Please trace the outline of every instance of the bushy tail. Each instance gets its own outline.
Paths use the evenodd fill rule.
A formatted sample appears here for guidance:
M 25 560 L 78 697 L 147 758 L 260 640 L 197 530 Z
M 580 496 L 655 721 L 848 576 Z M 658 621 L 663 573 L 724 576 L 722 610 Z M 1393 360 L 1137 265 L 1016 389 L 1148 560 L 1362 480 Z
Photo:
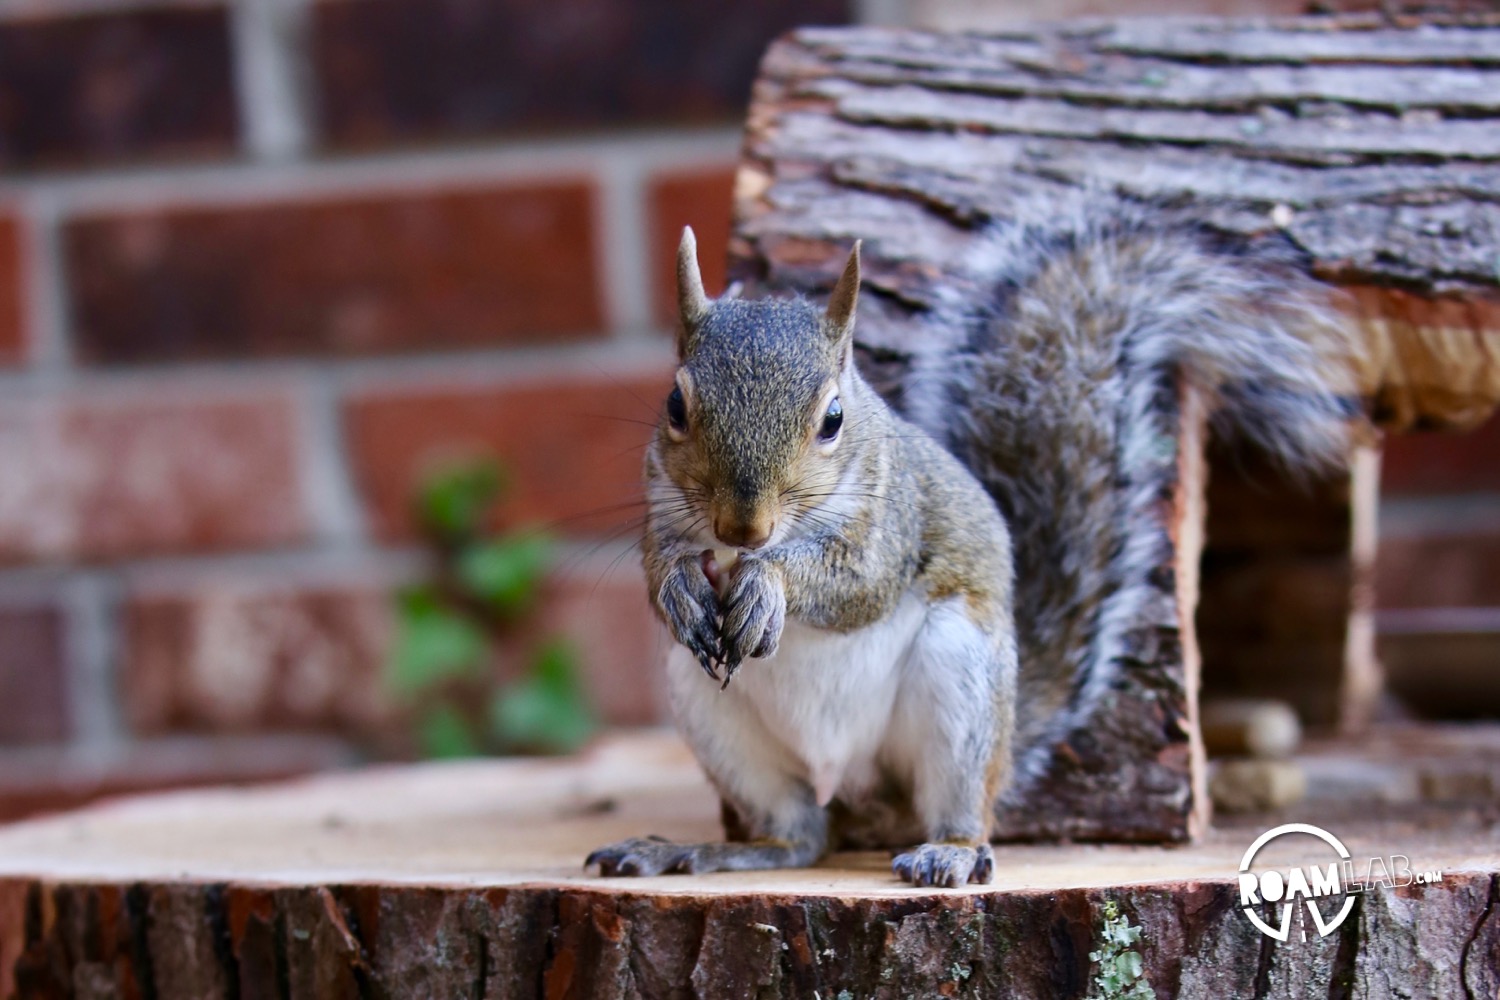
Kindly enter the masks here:
M 1315 470 L 1341 464 L 1348 452 L 1353 405 L 1354 340 L 1327 303 L 1327 291 L 1303 274 L 1285 248 L 1226 246 L 1192 227 L 1163 225 L 1163 214 L 1092 192 L 1060 204 L 1037 205 L 1031 217 L 996 226 L 977 237 L 966 278 L 994 291 L 982 310 L 956 301 L 934 318 L 958 333 L 950 352 L 916 359 L 905 393 L 908 414 L 962 458 L 996 497 L 1012 529 L 1017 562 L 1016 616 L 1022 657 L 1017 743 L 1017 789 L 1043 769 L 1049 748 L 1089 715 L 1123 655 L 1124 623 L 1136 622 L 1162 591 L 1146 583 L 1170 553 L 1161 530 L 1134 530 L 1159 515 L 1161 501 L 1176 479 L 1175 425 L 1180 378 L 1203 391 L 1213 407 L 1215 432 L 1249 439 L 1294 469 Z

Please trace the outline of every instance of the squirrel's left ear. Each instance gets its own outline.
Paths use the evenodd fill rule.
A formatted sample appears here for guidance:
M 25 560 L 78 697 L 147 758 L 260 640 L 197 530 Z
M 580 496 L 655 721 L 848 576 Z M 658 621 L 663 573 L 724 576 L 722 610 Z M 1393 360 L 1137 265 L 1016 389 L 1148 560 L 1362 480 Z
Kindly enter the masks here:
M 690 227 L 684 227 L 677 255 L 677 271 L 680 317 L 681 326 L 678 344 L 679 360 L 685 360 L 692 351 L 697 334 L 697 327 L 710 309 L 710 302 L 705 294 L 698 261 L 695 235 Z
M 857 240 L 852 249 L 845 268 L 830 297 L 825 316 L 826 327 L 829 337 L 847 349 L 851 341 L 861 278 L 860 258 L 861 242 Z

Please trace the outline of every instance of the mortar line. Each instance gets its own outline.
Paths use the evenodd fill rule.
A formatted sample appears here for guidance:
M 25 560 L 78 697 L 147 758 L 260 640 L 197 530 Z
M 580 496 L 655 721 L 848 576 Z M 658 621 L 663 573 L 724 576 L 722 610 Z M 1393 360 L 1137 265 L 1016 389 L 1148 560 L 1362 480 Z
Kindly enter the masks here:
M 207 163 L 105 168 L 83 174 L 11 174 L 6 183 L 13 191 L 45 193 L 57 199 L 65 214 L 204 206 L 218 208 L 275 201 L 292 202 L 422 190 L 438 186 L 454 189 L 492 185 L 498 182 L 546 184 L 573 179 L 592 179 L 600 163 L 627 157 L 646 169 L 688 169 L 733 163 L 737 157 L 740 135 L 738 128 L 722 127 L 619 132 L 493 141 L 480 146 L 345 153 L 324 158 L 270 162 L 227 161 Z
M 236 97 L 240 114 L 241 144 L 253 159 L 268 162 L 283 162 L 305 155 L 313 143 L 312 76 L 306 48 L 311 21 L 308 0 L 232 0 L 229 13 Z
M 42 397 L 64 389 L 82 392 L 143 393 L 156 398 L 200 399 L 204 382 L 217 391 L 248 392 L 262 386 L 274 388 L 318 376 L 328 379 L 332 391 L 341 393 L 373 386 L 418 387 L 437 382 L 457 385 L 501 386 L 568 377 L 644 374 L 663 369 L 670 361 L 670 344 L 653 329 L 619 338 L 600 337 L 578 343 L 529 345 L 382 357 L 340 358 L 225 359 L 218 361 L 171 362 L 110 368 L 58 368 L 33 371 L 0 371 L 0 398 Z
M 353 483 L 353 475 L 348 460 L 348 443 L 345 439 L 340 411 L 340 399 L 331 374 L 324 366 L 310 371 L 304 379 L 299 404 L 298 460 L 304 503 L 311 516 L 316 537 L 327 548 L 346 551 L 361 549 L 367 537 L 364 513 Z
M 628 338 L 652 325 L 650 240 L 645 207 L 647 168 L 635 156 L 621 156 L 605 159 L 598 174 L 599 199 L 596 256 L 607 308 L 608 324 L 620 338 Z
M 350 584 L 388 586 L 423 574 L 432 556 L 420 542 L 400 542 L 344 551 L 313 547 L 251 551 L 138 556 L 102 567 L 81 567 L 54 564 L 20 565 L 0 570 L 0 607 L 71 606 L 67 590 L 77 579 L 93 579 L 94 593 L 105 595 L 111 602 L 120 601 L 128 594 L 172 592 L 210 580 L 225 580 L 244 590 L 278 590 L 292 584 L 312 587 Z M 638 544 L 635 538 L 603 539 L 565 535 L 555 539 L 557 562 L 575 573 L 586 573 L 628 554 Z
M 25 251 L 22 258 L 25 269 L 25 328 L 32 333 L 27 349 L 26 366 L 18 375 L 56 374 L 70 370 L 73 356 L 70 334 L 70 320 L 58 207 L 54 198 L 44 194 L 22 198 Z
M 120 583 L 111 572 L 91 569 L 71 571 L 62 581 L 61 594 L 65 612 L 65 662 L 67 666 L 68 697 L 75 744 L 85 748 L 101 748 L 117 743 L 127 735 L 119 695 L 119 677 L 124 646 Z
M 73 579 L 91 576 L 105 581 L 109 595 L 119 597 L 132 593 L 179 589 L 209 579 L 230 581 L 236 586 L 271 589 L 285 587 L 289 582 L 306 585 L 384 582 L 406 579 L 424 567 L 428 553 L 416 544 L 397 543 L 386 547 L 344 551 L 310 547 L 231 552 L 143 555 L 98 567 L 48 565 L 16 566 L 0 571 L 0 607 L 60 602 L 67 607 L 67 589 Z
M 854 0 L 853 6 L 854 22 L 858 24 L 891 27 L 901 27 L 913 25 L 917 13 L 913 8 L 913 0 Z

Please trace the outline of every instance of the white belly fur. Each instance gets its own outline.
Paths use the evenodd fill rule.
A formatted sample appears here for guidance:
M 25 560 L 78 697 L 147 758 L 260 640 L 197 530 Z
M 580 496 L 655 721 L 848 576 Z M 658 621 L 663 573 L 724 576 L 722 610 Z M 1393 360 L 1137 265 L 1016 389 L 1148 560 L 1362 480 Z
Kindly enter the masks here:
M 804 767 L 820 806 L 837 796 L 849 801 L 872 788 L 878 777 L 877 761 L 887 735 L 912 643 L 923 623 L 928 605 L 915 594 L 908 593 L 891 614 L 875 625 L 849 633 L 826 631 L 788 620 L 777 652 L 772 658 L 747 660 L 721 698 L 749 706 L 767 732 L 776 738 Z

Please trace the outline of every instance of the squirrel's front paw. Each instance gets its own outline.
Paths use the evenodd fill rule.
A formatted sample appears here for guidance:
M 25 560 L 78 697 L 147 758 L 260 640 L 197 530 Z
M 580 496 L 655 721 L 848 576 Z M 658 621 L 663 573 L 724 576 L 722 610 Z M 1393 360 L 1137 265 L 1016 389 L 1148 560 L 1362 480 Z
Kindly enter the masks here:
M 779 570 L 772 564 L 764 560 L 746 556 L 739 560 L 726 597 L 722 641 L 727 683 L 745 657 L 768 657 L 776 651 L 784 627 L 786 608 L 785 590 Z
M 719 599 L 706 575 L 700 557 L 680 557 L 665 577 L 658 595 L 658 603 L 673 637 L 692 652 L 704 670 L 716 680 L 720 679 L 716 664 L 724 660 L 718 627 Z

